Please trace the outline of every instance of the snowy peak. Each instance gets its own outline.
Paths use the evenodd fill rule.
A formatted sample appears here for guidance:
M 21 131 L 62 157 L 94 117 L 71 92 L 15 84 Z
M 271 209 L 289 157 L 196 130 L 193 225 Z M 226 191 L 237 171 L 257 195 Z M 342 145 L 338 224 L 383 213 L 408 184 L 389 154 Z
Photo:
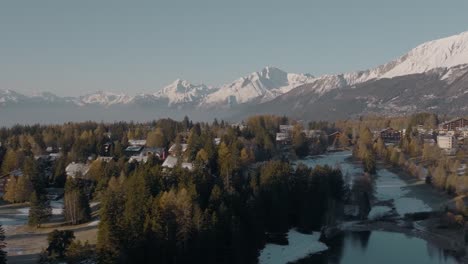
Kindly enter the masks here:
M 464 64 L 468 64 L 468 31 L 460 34 L 424 43 L 416 47 L 406 54 L 396 60 L 376 68 L 372 72 L 378 78 L 390 78 L 412 74 L 427 72 L 439 68 L 449 68 Z
M 75 102 L 79 105 L 92 104 L 97 104 L 107 106 L 118 104 L 125 104 L 131 102 L 133 98 L 132 97 L 122 93 L 117 94 L 117 93 L 106 92 L 102 91 L 98 91 L 98 92 L 79 97 L 77 101 Z
M 9 89 L 0 89 L 0 105 L 15 104 L 27 98 L 25 95 L 21 94 Z
M 192 84 L 185 80 L 177 79 L 172 83 L 153 94 L 156 98 L 165 99 L 169 100 L 169 105 L 176 104 L 184 103 L 199 102 L 214 89 L 203 84 Z
M 383 75 L 384 78 L 390 78 L 409 74 L 406 72 L 415 73 L 420 73 L 429 71 L 438 68 L 450 68 L 459 65 L 468 64 L 468 32 L 466 32 L 461 34 L 425 43 L 417 47 L 399 59 L 397 61 L 397 65 Z
M 240 104 L 250 102 L 254 100 L 260 100 L 260 102 L 268 101 L 273 99 L 280 95 L 285 93 L 296 87 L 314 80 L 313 76 L 305 74 L 299 74 L 287 73 L 275 67 L 267 67 L 260 71 L 252 73 L 245 77 L 240 78 L 229 84 L 224 85 L 217 91 L 207 96 L 205 103 L 209 105 L 225 103 L 227 102 Z
M 303 94 L 305 90 L 319 94 L 323 94 L 331 90 L 351 86 L 373 80 L 403 76 L 414 74 L 427 73 L 431 71 L 438 70 L 445 75 L 440 78 L 450 81 L 454 79 L 452 75 L 456 75 L 464 72 L 464 65 L 468 65 L 468 31 L 458 35 L 427 42 L 418 46 L 399 58 L 390 62 L 368 70 L 332 75 L 324 75 L 312 80 L 308 86 L 301 88 Z

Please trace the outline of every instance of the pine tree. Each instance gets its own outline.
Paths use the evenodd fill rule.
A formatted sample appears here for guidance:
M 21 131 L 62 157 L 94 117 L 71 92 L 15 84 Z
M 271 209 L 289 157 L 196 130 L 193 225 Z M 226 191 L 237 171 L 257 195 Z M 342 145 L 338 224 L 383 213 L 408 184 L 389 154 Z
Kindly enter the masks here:
M 99 213 L 100 217 L 100 221 L 98 231 L 98 237 L 97 248 L 99 256 L 99 263 L 115 263 L 117 258 L 122 254 L 122 242 L 124 238 L 123 222 L 122 217 L 124 209 L 123 205 L 125 202 L 122 184 L 117 178 L 113 177 L 109 182 L 108 187 L 101 200 L 101 208 Z
M 1 223 L 0 224 L 0 264 L 3 264 L 7 263 L 7 254 L 5 250 L 6 246 L 5 237 L 5 232 Z
M 51 215 L 52 210 L 49 202 L 45 196 L 44 195 L 38 196 L 37 192 L 33 192 L 31 195 L 30 202 L 30 206 L 28 220 L 28 225 L 38 227 L 48 219 Z
M 47 249 L 47 250 L 49 257 L 61 259 L 64 257 L 66 252 L 68 248 L 75 238 L 74 233 L 73 231 L 69 230 L 54 230 L 54 231 L 48 234 L 48 238 L 47 238 L 49 245 Z

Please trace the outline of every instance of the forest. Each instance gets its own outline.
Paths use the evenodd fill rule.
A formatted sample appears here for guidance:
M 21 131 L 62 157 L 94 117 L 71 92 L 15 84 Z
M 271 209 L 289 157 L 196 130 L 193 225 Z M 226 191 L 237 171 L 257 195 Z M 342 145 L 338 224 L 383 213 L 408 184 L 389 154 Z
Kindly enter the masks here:
M 294 227 L 304 232 L 319 230 L 322 225 L 332 222 L 341 209 L 347 188 L 339 169 L 319 166 L 313 169 L 290 163 L 293 159 L 324 152 L 328 145 L 327 134 L 334 131 L 333 126 L 323 123 L 305 125 L 285 117 L 269 116 L 254 116 L 237 125 L 215 120 L 211 123 L 194 123 L 187 118 L 181 121 L 165 119 L 147 123 L 69 123 L 62 125 L 17 126 L 0 129 L 0 161 L 2 176 L 6 179 L 4 200 L 11 203 L 29 202 L 29 225 L 38 229 L 49 220 L 51 210 L 48 190 L 53 187 L 64 190 L 64 216 L 69 226 L 84 223 L 91 219 L 90 202 L 99 203 L 99 221 L 96 246 L 90 245 L 83 241 L 75 241 L 73 234 L 57 231 L 49 235 L 49 246 L 41 255 L 41 263 L 64 261 L 72 263 L 91 258 L 100 263 L 255 263 L 259 252 L 268 238 L 268 234 L 281 234 Z M 173 168 L 163 167 L 164 157 L 149 153 L 145 162 L 132 162 L 126 150 L 132 140 L 146 140 L 146 147 L 163 149 L 165 153 L 173 146 L 173 152 L 165 154 L 179 159 Z M 89 169 L 82 175 L 67 176 L 67 165 L 74 162 L 89 165 Z M 275 138 L 281 125 L 290 127 L 290 143 L 280 145 Z M 308 128 L 319 131 L 315 136 L 307 136 Z M 192 164 L 191 169 L 182 167 L 183 162 Z

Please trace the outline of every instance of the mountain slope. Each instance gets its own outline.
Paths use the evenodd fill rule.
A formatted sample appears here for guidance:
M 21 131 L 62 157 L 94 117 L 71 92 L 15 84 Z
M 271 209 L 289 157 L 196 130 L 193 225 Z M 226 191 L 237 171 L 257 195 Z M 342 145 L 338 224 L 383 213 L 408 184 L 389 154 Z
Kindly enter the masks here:
M 306 74 L 299 74 L 287 73 L 277 68 L 271 67 L 265 67 L 262 71 L 253 73 L 245 77 L 243 77 L 229 84 L 223 86 L 218 90 L 208 95 L 206 99 L 202 103 L 210 106 L 224 104 L 228 103 L 233 104 L 238 104 L 247 103 L 255 100 L 258 101 L 263 102 L 271 100 L 282 94 L 286 93 L 296 87 L 314 80 L 313 76 Z
M 188 103 L 193 104 L 197 104 L 201 102 L 207 95 L 211 93 L 214 89 L 203 84 L 194 85 L 185 80 L 177 79 L 177 80 L 153 94 L 154 97 L 160 99 L 167 99 L 170 106 L 171 105 Z
M 235 116 L 241 118 L 256 113 L 267 113 L 284 114 L 306 119 L 344 118 L 369 113 L 394 114 L 402 114 L 420 111 L 431 111 L 450 114 L 468 114 L 468 32 L 457 35 L 423 43 L 397 59 L 368 70 L 314 77 L 308 74 L 299 74 L 289 73 L 273 67 L 268 67 L 219 87 L 213 87 L 202 84 L 193 84 L 179 79 L 154 93 L 131 96 L 122 93 L 98 92 L 78 97 L 61 97 L 48 93 L 43 93 L 33 96 L 27 96 L 11 90 L 0 90 L 0 117 L 8 120 L 16 117 L 19 109 L 27 108 L 26 115 L 34 115 L 39 107 L 53 109 L 53 113 L 70 109 L 78 116 L 78 111 L 93 113 L 88 119 L 99 118 L 104 121 L 108 114 L 112 113 L 112 119 L 128 116 L 132 118 L 153 117 L 155 113 L 161 116 L 199 115 L 203 118 Z M 13 117 L 5 116 L 8 111 L 12 113 Z
M 285 115 L 307 120 L 332 120 L 353 117 L 368 114 L 399 115 L 426 111 L 444 114 L 462 115 L 468 112 L 468 67 L 459 68 L 458 77 L 450 83 L 441 78 L 451 70 L 435 69 L 428 72 L 408 75 L 391 78 L 373 79 L 366 82 L 350 86 L 346 86 L 328 91 L 322 94 L 311 92 L 314 84 L 306 84 L 294 90 L 271 101 L 258 106 L 247 108 L 235 117 L 240 118 L 247 116 L 252 112 Z

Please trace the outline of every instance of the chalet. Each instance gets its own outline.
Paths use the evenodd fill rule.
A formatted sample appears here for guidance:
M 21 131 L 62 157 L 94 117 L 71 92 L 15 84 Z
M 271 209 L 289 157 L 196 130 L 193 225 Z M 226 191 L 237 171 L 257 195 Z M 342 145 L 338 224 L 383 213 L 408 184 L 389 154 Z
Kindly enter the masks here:
M 463 137 L 464 138 L 468 138 L 468 127 L 464 127 L 464 128 L 459 129 L 459 136 Z
M 291 138 L 289 134 L 290 133 L 286 133 L 280 132 L 281 133 L 276 133 L 276 142 L 279 144 L 286 145 L 290 143 L 291 142 Z
M 171 169 L 177 166 L 178 162 L 178 158 L 173 156 L 168 156 L 162 165 L 162 167 L 167 169 Z M 191 171 L 193 170 L 193 164 L 188 162 L 182 162 L 181 165 L 181 167 L 187 169 Z
M 247 127 L 245 124 L 241 123 L 233 123 L 235 124 L 231 124 L 232 129 L 233 128 L 237 128 L 242 131 L 243 130 L 247 128 Z
M 84 177 L 88 172 L 90 168 L 90 167 L 88 164 L 71 162 L 65 169 L 65 171 L 67 175 L 67 177 L 77 178 Z
M 379 133 L 379 137 L 386 143 L 392 143 L 399 142 L 402 136 L 402 133 L 399 131 L 392 128 L 388 128 L 381 130 Z
M 141 151 L 140 155 L 147 156 L 152 155 L 160 159 L 160 160 L 164 160 L 166 157 L 166 152 L 164 148 L 152 147 L 146 147 Z
M 134 155 L 130 156 L 129 161 L 130 163 L 135 162 L 141 163 L 145 163 L 147 162 L 150 155 L 154 156 L 160 160 L 165 160 L 166 158 L 166 153 L 164 149 L 164 148 L 151 147 L 147 147 L 140 151 L 138 155 Z
M 146 163 L 148 159 L 148 156 L 138 155 L 136 156 L 131 156 L 129 159 L 129 163 L 137 162 L 138 163 Z
M 139 145 L 130 145 L 132 146 L 128 146 L 125 150 L 125 154 L 128 156 L 132 156 L 139 155 L 142 151 L 144 147 Z
M 294 127 L 293 125 L 280 125 L 279 127 L 280 133 L 291 133 Z
M 132 140 L 128 140 L 128 144 L 131 146 L 146 146 L 146 140 L 142 139 L 143 140 L 139 139 L 141 140 L 130 139 Z
M 311 138 L 317 138 L 321 136 L 322 135 L 322 131 L 320 130 L 313 130 L 305 129 L 302 131 L 306 136 L 306 137 L 310 139 Z
M 49 155 L 50 161 L 55 161 L 63 156 L 62 155 L 61 153 L 50 153 Z
M 333 145 L 334 145 L 336 141 L 340 138 L 341 134 L 341 132 L 337 131 L 329 135 L 328 136 L 328 142 L 332 144 Z
M 95 159 L 103 162 L 109 162 L 113 160 L 114 159 L 113 157 L 99 156 Z
M 176 144 L 173 144 L 169 149 L 168 151 L 170 155 L 174 156 L 176 155 L 175 151 L 176 153 Z M 189 144 L 182 143 L 184 144 L 179 144 L 181 145 L 181 149 L 182 153 L 185 153 L 187 151 L 188 145 Z
M 439 130 L 448 131 L 452 131 L 459 130 L 463 128 L 468 127 L 468 120 L 464 118 L 456 118 L 439 124 Z

